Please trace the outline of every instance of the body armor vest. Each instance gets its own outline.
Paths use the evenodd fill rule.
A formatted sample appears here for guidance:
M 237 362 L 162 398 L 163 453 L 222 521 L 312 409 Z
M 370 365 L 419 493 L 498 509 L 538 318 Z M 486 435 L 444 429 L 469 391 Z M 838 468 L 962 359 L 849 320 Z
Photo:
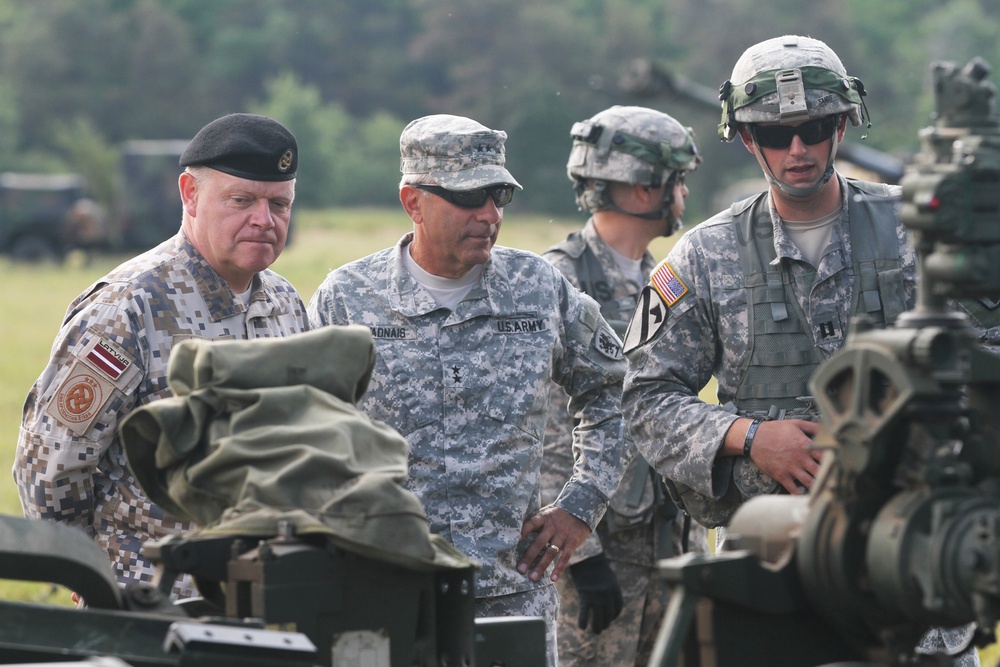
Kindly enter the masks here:
M 568 234 L 567 239 L 552 247 L 551 251 L 561 252 L 571 258 L 581 291 L 594 298 L 600 306 L 601 314 L 621 339 L 629 322 L 621 318 L 621 300 L 614 297 L 611 284 L 598 258 L 583 238 L 580 231 Z
M 732 205 L 731 211 L 747 296 L 749 344 L 733 409 L 741 415 L 772 419 L 788 418 L 817 419 L 810 402 L 800 400 L 808 395 L 808 382 L 815 369 L 830 354 L 816 344 L 815 332 L 796 298 L 791 273 L 785 263 L 774 264 L 773 228 L 765 192 Z M 854 278 L 849 312 L 852 316 L 865 315 L 881 328 L 891 324 L 907 307 L 894 207 L 896 200 L 888 185 L 846 181 L 852 263 L 841 270 L 852 271 Z M 745 499 L 758 495 L 784 491 L 780 485 L 765 474 L 748 457 L 726 457 L 716 464 L 727 468 L 732 480 L 722 498 L 715 499 L 701 494 L 684 485 L 666 479 L 671 497 L 705 527 L 724 526 Z M 809 278 L 815 280 L 815 268 Z
M 817 345 L 816 334 L 796 298 L 789 268 L 784 262 L 772 263 L 775 258 L 772 223 L 764 193 L 755 198 L 734 204 L 732 210 L 741 265 L 748 297 L 749 351 L 736 397 L 739 413 L 766 413 L 769 409 L 792 410 L 804 408 L 800 398 L 809 394 L 808 382 L 815 369 L 830 353 Z M 906 307 L 896 228 L 893 208 L 895 201 L 886 185 L 849 182 L 847 188 L 881 196 L 874 198 L 847 194 L 853 264 L 846 268 L 854 273 L 850 310 L 852 316 L 865 315 L 879 328 L 889 325 Z

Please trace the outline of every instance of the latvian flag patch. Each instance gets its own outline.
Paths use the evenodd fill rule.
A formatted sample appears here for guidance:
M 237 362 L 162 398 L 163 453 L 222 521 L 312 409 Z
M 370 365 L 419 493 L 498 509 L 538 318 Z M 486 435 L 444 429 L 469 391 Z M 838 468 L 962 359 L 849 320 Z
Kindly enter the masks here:
M 688 290 L 686 286 L 678 277 L 670 265 L 664 260 L 653 272 L 650 278 L 651 283 L 669 307 L 673 306 L 680 298 L 686 294 Z
M 89 364 L 113 380 L 117 380 L 128 368 L 131 364 L 131 361 L 115 350 L 109 344 L 104 341 L 99 341 L 88 354 L 86 358 Z

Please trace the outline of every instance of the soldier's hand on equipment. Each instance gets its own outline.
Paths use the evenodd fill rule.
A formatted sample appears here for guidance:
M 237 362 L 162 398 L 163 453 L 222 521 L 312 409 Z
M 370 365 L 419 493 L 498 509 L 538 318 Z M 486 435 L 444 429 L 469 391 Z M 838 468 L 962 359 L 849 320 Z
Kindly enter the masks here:
M 619 616 L 623 608 L 623 597 L 619 582 L 604 552 L 568 566 L 578 594 L 580 606 L 578 621 L 579 628 L 585 630 L 590 620 L 593 633 L 599 634 L 610 625 L 613 620 Z
M 819 424 L 805 420 L 790 419 L 765 421 L 761 423 L 753 440 L 750 457 L 760 470 L 781 484 L 792 495 L 805 493 L 801 488 L 810 489 L 819 470 L 823 452 L 809 449 L 813 437 L 819 428 Z
M 553 583 L 558 580 L 569 563 L 572 554 L 591 532 L 590 528 L 586 523 L 561 508 L 551 505 L 542 508 L 538 513 L 524 522 L 521 533 L 521 539 L 532 533 L 536 534 L 533 542 L 526 550 L 518 564 L 518 572 L 527 575 L 532 582 L 538 582 L 550 564 L 555 563 L 550 579 Z

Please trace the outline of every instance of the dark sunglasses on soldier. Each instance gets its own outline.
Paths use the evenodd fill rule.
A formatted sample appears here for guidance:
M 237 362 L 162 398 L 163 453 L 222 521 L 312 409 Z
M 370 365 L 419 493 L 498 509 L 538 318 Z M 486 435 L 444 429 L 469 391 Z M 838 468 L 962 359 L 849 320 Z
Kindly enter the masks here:
M 796 126 L 778 125 L 749 125 L 751 134 L 758 145 L 765 148 L 780 149 L 788 148 L 791 144 L 794 136 L 798 135 L 806 145 L 815 145 L 831 138 L 838 125 L 840 115 L 831 115 Z
M 502 208 L 511 203 L 514 191 L 514 186 L 504 184 L 471 190 L 461 191 L 450 190 L 439 186 L 432 185 L 416 184 L 416 188 L 427 191 L 438 196 L 452 204 L 464 208 L 479 208 L 487 202 L 488 198 L 492 198 L 494 203 L 498 208 Z

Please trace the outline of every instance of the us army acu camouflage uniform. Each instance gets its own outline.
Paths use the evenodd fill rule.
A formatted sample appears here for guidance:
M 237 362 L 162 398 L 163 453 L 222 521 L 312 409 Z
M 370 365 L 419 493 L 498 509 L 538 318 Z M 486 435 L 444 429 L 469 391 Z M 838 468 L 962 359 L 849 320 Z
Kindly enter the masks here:
M 181 233 L 148 252 L 129 260 L 96 282 L 70 304 L 53 348 L 51 360 L 27 396 L 13 470 L 24 512 L 27 517 L 58 520 L 83 528 L 107 551 L 120 584 L 152 580 L 156 569 L 139 553 L 143 542 L 192 528 L 149 502 L 129 469 L 117 429 L 120 421 L 135 407 L 172 395 L 167 385 L 167 367 L 172 345 L 187 338 L 250 339 L 282 336 L 309 329 L 304 304 L 289 282 L 267 269 L 254 277 L 249 305 L 244 305 Z M 180 598 L 195 593 L 186 579 L 173 592 Z
M 743 216 L 754 216 L 753 234 L 765 242 L 773 233 L 774 266 L 785 266 L 774 300 L 781 303 L 788 288 L 795 294 L 771 330 L 753 334 L 797 332 L 799 318 L 804 316 L 799 335 L 812 336 L 819 362 L 841 348 L 852 316 L 871 308 L 888 313 L 887 319 L 913 305 L 915 297 L 915 256 L 906 239 L 905 229 L 891 215 L 874 220 L 871 213 L 886 199 L 838 175 L 843 193 L 843 209 L 815 272 L 785 232 L 767 193 L 723 212 L 685 233 L 654 273 L 650 286 L 646 286 L 624 342 L 629 362 L 622 407 L 638 450 L 670 481 L 690 491 L 684 504 L 696 504 L 702 522 L 709 526 L 723 525 L 748 494 L 775 491 L 774 482 L 741 457 L 716 457 L 725 434 L 737 416 L 726 404 L 741 406 L 738 393 L 751 360 L 752 345 L 748 307 L 748 288 L 738 249 L 736 210 Z M 873 280 L 878 292 L 861 299 L 850 230 L 854 225 L 894 225 L 883 237 L 896 244 L 898 259 L 894 266 L 880 266 Z M 792 375 L 774 376 L 768 386 L 779 396 L 805 384 L 817 363 L 806 359 L 784 366 Z M 714 375 L 718 383 L 718 406 L 699 401 L 698 392 Z M 779 339 L 759 355 L 779 361 L 784 351 Z M 768 302 L 762 304 L 764 320 L 772 317 Z
M 308 304 L 312 325 L 360 323 L 371 328 L 378 358 L 368 391 L 358 405 L 372 417 L 385 421 L 405 436 L 410 446 L 408 488 L 421 499 L 433 531 L 482 564 L 476 583 L 476 598 L 502 596 L 550 585 L 546 577 L 535 584 L 515 569 L 526 545 L 517 543 L 523 522 L 540 509 L 540 468 L 547 407 L 545 385 L 551 377 L 571 393 L 571 408 L 582 420 L 576 444 L 578 456 L 573 474 L 555 504 L 595 528 L 620 480 L 623 454 L 619 388 L 624 369 L 618 339 L 600 316 L 596 302 L 578 292 L 545 261 L 531 253 L 494 245 L 479 286 L 453 311 L 438 307 L 431 295 L 413 279 L 401 261 L 412 232 L 395 246 L 332 271 Z
M 654 491 L 652 471 L 647 463 L 633 452 L 632 460 L 617 494 L 613 497 L 607 513 L 595 532 L 575 551 L 571 562 L 576 563 L 603 552 L 607 557 L 623 590 L 624 606 L 620 616 L 597 636 L 591 629 L 579 629 L 578 622 L 580 604 L 578 592 L 569 577 L 565 576 L 556 584 L 560 597 L 558 634 L 560 666 L 564 667 L 618 665 L 643 665 L 648 662 L 669 595 L 669 587 L 656 575 L 656 559 L 683 553 L 684 521 L 680 515 L 665 525 L 670 536 L 657 535 L 664 525 L 654 526 L 654 514 L 665 509 L 656 505 L 671 500 Z M 581 231 L 542 254 L 577 288 L 599 299 L 605 318 L 621 335 L 634 310 L 641 286 L 624 274 L 590 219 Z M 550 408 L 542 466 L 543 504 L 553 501 L 573 471 L 572 438 L 573 421 L 567 414 L 567 395 L 558 385 L 550 385 Z M 707 551 L 707 529 L 692 522 L 688 541 L 690 551 Z M 652 254 L 646 251 L 642 259 L 641 272 L 648 276 L 656 264 Z M 592 260 L 599 263 L 599 272 L 587 271 L 583 267 L 585 247 L 590 249 Z M 657 554 L 658 537 L 669 540 L 672 554 Z M 635 446 L 627 437 L 626 444 L 631 451 Z M 609 521 L 610 515 L 617 515 L 616 521 Z

